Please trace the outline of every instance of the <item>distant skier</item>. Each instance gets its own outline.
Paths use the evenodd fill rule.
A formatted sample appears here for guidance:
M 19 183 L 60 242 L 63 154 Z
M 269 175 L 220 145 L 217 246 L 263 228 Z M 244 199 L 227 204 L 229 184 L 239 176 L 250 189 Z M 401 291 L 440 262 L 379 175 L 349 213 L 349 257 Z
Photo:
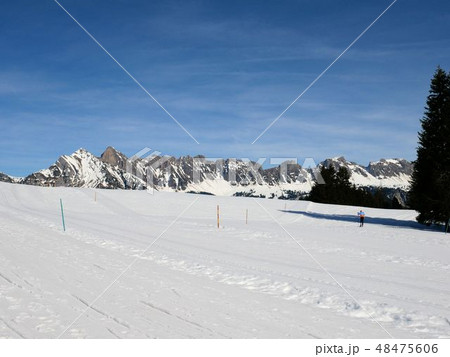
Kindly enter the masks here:
M 357 213 L 360 219 L 360 227 L 363 227 L 364 223 L 365 216 L 365 212 L 361 210 Z

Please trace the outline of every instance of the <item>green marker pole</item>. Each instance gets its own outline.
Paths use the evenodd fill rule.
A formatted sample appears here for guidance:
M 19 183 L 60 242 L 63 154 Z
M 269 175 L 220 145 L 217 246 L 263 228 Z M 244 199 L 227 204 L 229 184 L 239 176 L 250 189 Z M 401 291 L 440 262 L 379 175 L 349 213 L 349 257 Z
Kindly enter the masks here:
M 64 233 L 66 229 L 65 226 L 64 212 L 63 207 L 62 199 L 60 199 L 60 205 L 61 209 L 62 221 L 63 227 Z

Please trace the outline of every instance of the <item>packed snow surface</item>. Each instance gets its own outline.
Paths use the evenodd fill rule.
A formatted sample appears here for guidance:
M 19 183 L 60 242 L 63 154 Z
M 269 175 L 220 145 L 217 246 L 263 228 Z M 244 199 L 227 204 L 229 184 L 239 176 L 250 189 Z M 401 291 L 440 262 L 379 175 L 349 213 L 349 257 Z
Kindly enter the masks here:
M 303 201 L 288 201 L 232 197 L 219 197 L 179 193 L 134 191 L 39 187 L 0 183 L 0 337 L 19 338 L 253 338 L 389 338 L 450 337 L 450 236 L 434 230 L 424 230 L 414 222 L 415 211 L 366 209 L 367 224 L 361 229 L 355 219 L 359 207 L 321 205 Z M 67 230 L 61 228 L 60 197 L 64 205 Z M 216 225 L 216 206 L 220 205 L 220 229 Z M 248 224 L 244 221 L 248 209 Z

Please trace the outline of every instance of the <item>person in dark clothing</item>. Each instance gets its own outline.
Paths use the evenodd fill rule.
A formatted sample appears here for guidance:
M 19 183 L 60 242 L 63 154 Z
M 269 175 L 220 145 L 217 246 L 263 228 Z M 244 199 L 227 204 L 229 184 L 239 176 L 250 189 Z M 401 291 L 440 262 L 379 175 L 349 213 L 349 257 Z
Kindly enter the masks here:
M 361 210 L 356 214 L 358 214 L 360 221 L 360 227 L 363 227 L 364 223 L 365 216 L 365 212 Z

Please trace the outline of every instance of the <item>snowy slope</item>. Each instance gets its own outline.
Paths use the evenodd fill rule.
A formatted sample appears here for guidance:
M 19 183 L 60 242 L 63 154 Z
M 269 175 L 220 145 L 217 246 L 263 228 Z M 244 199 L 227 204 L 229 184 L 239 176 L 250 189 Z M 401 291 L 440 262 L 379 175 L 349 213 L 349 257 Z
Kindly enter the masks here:
M 75 338 L 201 337 L 206 338 L 239 337 L 306 338 L 365 337 L 396 338 L 450 337 L 450 239 L 441 232 L 418 229 L 412 211 L 403 211 L 367 209 L 368 219 L 363 229 L 353 220 L 358 207 L 322 205 L 301 201 L 285 201 L 158 192 L 151 196 L 144 191 L 96 190 L 96 202 L 93 189 L 71 188 L 50 188 L 0 183 L 0 337 Z M 60 197 L 64 203 L 67 231 L 62 232 L 59 202 Z M 221 227 L 217 230 L 215 219 L 217 203 L 221 212 Z M 245 224 L 245 209 L 249 211 L 249 223 Z

